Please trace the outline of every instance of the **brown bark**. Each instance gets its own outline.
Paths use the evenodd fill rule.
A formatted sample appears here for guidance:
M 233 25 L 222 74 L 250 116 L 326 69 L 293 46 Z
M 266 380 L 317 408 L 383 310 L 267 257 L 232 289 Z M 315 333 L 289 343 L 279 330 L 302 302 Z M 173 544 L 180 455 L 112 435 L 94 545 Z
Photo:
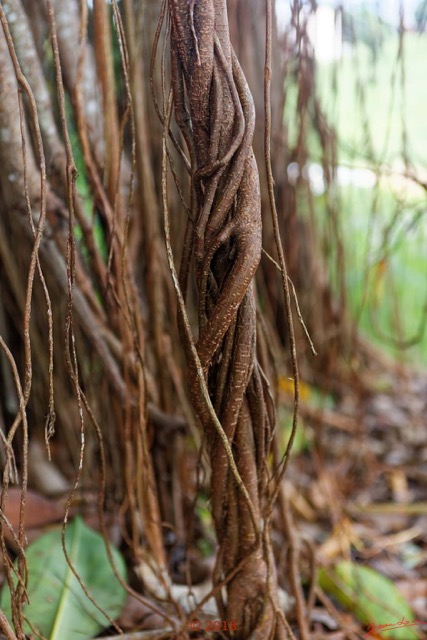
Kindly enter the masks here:
M 104 181 L 110 202 L 115 204 L 118 193 L 117 188 L 119 184 L 120 140 L 117 106 L 115 96 L 115 85 L 109 8 L 104 0 L 94 0 L 93 10 L 94 28 L 94 42 L 97 70 L 102 90 L 104 122 Z M 120 200 L 116 205 L 120 212 L 121 205 Z
M 261 533 L 266 483 L 265 458 L 268 454 L 272 426 L 268 410 L 268 388 L 256 356 L 256 311 L 253 280 L 260 258 L 262 229 L 259 176 L 252 149 L 255 115 L 252 97 L 230 42 L 225 0 L 213 0 L 197 3 L 180 0 L 170 0 L 172 80 L 176 119 L 186 141 L 192 162 L 191 171 L 193 199 L 181 266 L 181 284 L 185 297 L 193 261 L 199 301 L 197 352 L 214 409 L 233 451 L 240 481 L 231 472 L 228 457 L 202 390 L 193 356 L 188 349 L 189 385 L 194 406 L 207 436 L 212 472 L 212 501 L 214 520 L 220 546 L 215 572 L 215 583 L 226 580 L 227 603 L 218 595 L 217 600 L 221 615 L 236 620 L 238 639 L 283 637 L 283 629 L 277 618 L 277 583 L 271 563 L 271 551 L 268 532 Z M 240 480 L 247 492 L 245 496 Z
M 71 272 L 75 268 L 72 305 L 78 365 L 81 369 L 79 379 L 104 429 L 87 438 L 89 449 L 97 438 L 96 446 L 107 448 L 107 461 L 112 471 L 108 480 L 109 490 L 121 499 L 124 483 L 133 507 L 133 540 L 135 553 L 141 545 L 140 515 L 145 521 L 144 533 L 156 562 L 164 568 L 165 562 L 153 469 L 147 443 L 147 398 L 143 359 L 144 345 L 142 321 L 129 262 L 122 255 L 123 228 L 117 231 L 119 239 L 115 247 L 118 267 L 113 283 L 114 295 L 109 297 L 105 290 L 107 269 L 94 242 L 93 227 L 74 190 L 69 200 L 69 161 L 53 115 L 54 109 L 26 16 L 19 0 L 11 0 L 6 4 L 16 52 L 34 97 L 29 118 L 24 111 L 22 136 L 19 116 L 17 79 L 2 30 L 0 37 L 0 155 L 3 169 L 0 176 L 0 224 L 2 232 L 0 245 L 1 283 L 6 291 L 4 298 L 9 316 L 13 317 L 18 335 L 15 347 L 19 360 L 22 316 L 26 313 L 25 284 L 34 237 L 29 218 L 37 228 L 43 202 L 42 193 L 44 188 L 47 225 L 38 251 L 40 263 L 45 271 L 48 290 L 52 292 L 55 325 L 54 350 L 55 354 L 54 383 L 60 401 L 57 408 L 62 435 L 70 449 L 70 457 L 78 461 L 78 438 L 79 414 L 64 361 L 62 329 L 65 321 L 66 294 Z M 98 130 L 102 108 L 93 108 L 93 100 L 97 100 L 94 67 L 89 60 L 83 67 L 84 73 L 78 78 L 79 42 L 79 16 L 77 3 L 62 4 L 59 0 L 56 4 L 59 36 L 64 72 L 73 94 L 81 83 L 85 94 L 82 104 L 90 158 L 98 157 L 93 166 L 94 182 L 102 192 L 102 184 L 96 181 L 98 163 L 102 164 L 102 136 Z M 30 341 L 39 374 L 33 382 L 33 392 L 29 400 L 29 408 L 41 423 L 49 372 L 46 313 L 36 281 L 34 287 L 31 332 L 24 327 L 24 337 Z M 71 231 L 75 230 L 71 210 L 78 214 L 89 254 L 93 259 L 91 266 L 71 249 L 72 256 L 68 253 L 66 218 L 71 215 Z M 35 134 L 36 120 L 39 124 L 48 162 L 48 180 L 41 184 L 42 162 Z M 97 479 L 106 469 L 99 471 L 98 462 L 82 472 Z M 26 185 L 24 179 L 23 140 L 26 148 Z M 60 93 L 59 102 L 64 116 L 64 98 Z M 30 213 L 26 213 L 25 190 L 28 196 Z M 64 141 L 69 140 L 66 128 L 62 132 Z M 101 395 L 110 399 L 106 403 L 98 401 Z M 106 206 L 112 218 L 110 203 L 105 198 Z M 92 379 L 101 377 L 99 388 Z M 69 20 L 73 10 L 78 21 Z M 69 212 L 64 202 L 67 193 Z M 93 375 L 93 368 L 103 375 Z M 91 120 L 96 111 L 96 122 Z

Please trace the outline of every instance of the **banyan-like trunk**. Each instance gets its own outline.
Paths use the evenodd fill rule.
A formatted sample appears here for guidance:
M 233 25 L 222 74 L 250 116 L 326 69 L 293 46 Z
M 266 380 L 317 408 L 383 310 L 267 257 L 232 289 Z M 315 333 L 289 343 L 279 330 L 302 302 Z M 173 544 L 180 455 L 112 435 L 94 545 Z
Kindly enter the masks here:
M 38 11 L 26 13 L 23 0 L 8 0 L 1 3 L 0 54 L 0 158 L 3 170 L 0 177 L 0 305 L 4 318 L 0 332 L 11 344 L 13 356 L 19 364 L 25 360 L 26 387 L 24 396 L 26 408 L 37 424 L 30 435 L 33 442 L 41 436 L 39 426 L 48 390 L 51 407 L 55 390 L 58 440 L 65 446 L 59 448 L 60 453 L 68 450 L 78 466 L 79 448 L 75 438 L 80 416 L 90 424 L 87 413 L 76 406 L 75 389 L 80 384 L 85 390 L 85 397 L 102 429 L 97 431 L 98 445 L 105 450 L 106 467 L 117 470 L 101 480 L 107 494 L 120 500 L 125 498 L 131 514 L 144 514 L 144 533 L 157 563 L 163 568 L 165 561 L 151 458 L 147 442 L 147 393 L 143 356 L 145 349 L 140 304 L 133 282 L 133 268 L 124 253 L 123 243 L 126 222 L 111 182 L 117 181 L 117 161 L 120 139 L 109 147 L 110 159 L 104 153 L 110 139 L 106 117 L 117 119 L 116 111 L 100 103 L 103 93 L 113 94 L 114 79 L 107 73 L 104 87 L 98 87 L 94 52 L 90 42 L 85 47 L 85 4 L 66 0 L 37 3 Z M 89 216 L 71 178 L 76 173 L 64 143 L 71 127 L 64 116 L 61 129 L 55 116 L 58 101 L 64 107 L 59 89 L 63 82 L 69 99 L 68 119 L 74 121 L 78 131 L 91 199 L 104 223 L 103 239 L 111 244 L 111 264 L 107 264 L 95 239 L 94 216 Z M 47 81 L 36 38 L 35 21 L 57 46 L 53 72 L 57 69 L 56 82 Z M 55 329 L 47 344 L 46 295 L 34 275 L 27 277 L 29 257 L 37 255 L 51 300 L 49 312 Z M 76 354 L 72 383 L 69 363 L 64 353 L 63 326 L 69 322 L 72 307 Z M 129 163 L 124 152 L 121 164 L 121 194 L 129 193 Z M 98 463 L 85 465 L 82 474 L 93 473 L 94 482 L 99 479 L 99 450 L 96 446 L 92 451 Z M 141 524 L 133 519 L 131 539 L 135 550 L 141 546 Z M 68 214 L 72 233 L 77 220 L 83 236 L 77 248 L 68 235 Z M 72 286 L 72 300 L 66 320 L 67 287 Z M 19 472 L 27 457 L 27 451 L 17 454 Z M 40 225 L 36 247 L 32 225 Z M 102 15 L 98 27 L 102 30 L 109 18 Z M 18 96 L 22 94 L 24 107 L 20 115 Z M 10 405 L 17 402 L 12 384 Z M 81 443 L 90 442 L 94 436 L 91 432 Z M 2 375 L 11 378 L 8 368 L 3 367 Z M 71 281 L 71 262 L 75 271 L 75 280 Z M 101 177 L 104 172 L 106 179 L 105 189 Z M 37 375 L 32 378 L 31 362 Z M 17 450 L 18 432 L 13 444 Z
M 168 0 L 171 19 L 171 60 L 173 95 L 176 120 L 186 141 L 191 163 L 191 204 L 180 270 L 180 285 L 185 297 L 193 276 L 196 284 L 198 303 L 198 328 L 197 351 L 202 369 L 198 369 L 191 349 L 187 348 L 190 387 L 193 404 L 206 435 L 212 470 L 212 506 L 219 547 L 214 577 L 216 585 L 226 580 L 227 597 L 225 602 L 219 589 L 216 595 L 220 616 L 236 622 L 236 637 L 243 639 L 282 637 L 283 631 L 277 612 L 277 583 L 271 560 L 271 549 L 268 532 L 262 530 L 267 480 L 266 458 L 271 440 L 272 425 L 268 383 L 257 359 L 256 310 L 253 279 L 260 260 L 262 232 L 259 175 L 252 148 L 255 120 L 253 99 L 230 41 L 225 0 L 205 0 L 196 3 L 185 0 Z M 221 427 L 234 455 L 235 468 L 221 437 Z M 212 404 L 208 403 L 199 379 L 202 371 Z

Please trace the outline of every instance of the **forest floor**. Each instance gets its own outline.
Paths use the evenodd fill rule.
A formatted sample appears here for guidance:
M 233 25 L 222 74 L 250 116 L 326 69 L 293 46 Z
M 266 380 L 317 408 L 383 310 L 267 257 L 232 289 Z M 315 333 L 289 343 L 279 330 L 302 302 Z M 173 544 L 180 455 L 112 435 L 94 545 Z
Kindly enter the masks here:
M 299 564 L 304 591 L 309 605 L 311 640 L 385 639 L 409 640 L 427 638 L 427 429 L 427 373 L 396 367 L 366 374 L 363 394 L 348 388 L 334 404 L 324 407 L 307 392 L 303 393 L 300 432 L 285 481 L 285 488 L 300 550 Z M 33 487 L 25 506 L 29 541 L 36 539 L 63 516 L 63 501 L 49 500 L 39 488 Z M 132 636 L 134 631 L 163 625 L 157 616 L 147 616 L 147 609 L 134 602 L 128 602 L 119 621 L 120 626 Z M 280 584 L 293 600 L 288 581 L 289 549 L 278 518 L 273 529 L 273 541 L 276 554 Z M 18 527 L 20 491 L 13 489 L 9 492 L 7 514 L 13 527 Z M 279 421 L 284 425 L 292 400 L 288 389 L 282 391 Z M 211 558 L 199 556 L 204 579 Z M 299 639 L 291 603 L 288 613 L 289 621 Z M 402 621 L 406 621 L 404 628 L 389 629 Z M 218 637 L 233 637 L 222 632 Z
M 299 533 L 314 547 L 321 577 L 320 583 L 333 599 L 318 600 L 311 613 L 314 632 L 312 638 L 339 640 L 347 638 L 399 638 L 406 640 L 425 637 L 427 610 L 427 374 L 402 369 L 376 376 L 372 381 L 373 392 L 361 398 L 349 390 L 332 410 L 314 410 L 303 404 L 302 412 L 304 428 L 309 434 L 309 446 L 294 457 L 286 477 Z M 350 560 L 354 574 L 338 573 L 337 564 Z M 415 621 L 413 625 L 393 631 L 384 629 L 403 620 Z M 410 606 L 403 614 L 399 593 Z M 377 575 L 391 579 L 376 583 Z M 380 631 L 377 625 L 386 625 Z

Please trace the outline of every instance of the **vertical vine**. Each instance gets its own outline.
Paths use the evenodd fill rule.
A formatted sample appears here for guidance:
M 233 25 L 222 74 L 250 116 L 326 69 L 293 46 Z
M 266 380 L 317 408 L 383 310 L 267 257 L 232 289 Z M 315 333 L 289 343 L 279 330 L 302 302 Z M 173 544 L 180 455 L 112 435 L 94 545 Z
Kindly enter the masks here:
M 216 591 L 218 609 L 223 617 L 236 619 L 238 638 L 284 638 L 284 627 L 277 607 L 277 583 L 271 561 L 271 547 L 268 531 L 261 531 L 267 494 L 268 473 L 265 461 L 269 451 L 274 424 L 268 382 L 257 359 L 256 310 L 253 279 L 260 260 L 262 239 L 261 202 L 258 171 L 252 148 L 255 120 L 254 103 L 245 78 L 230 42 L 225 0 L 208 0 L 198 3 L 181 0 L 169 0 L 172 85 L 175 118 L 186 142 L 191 162 L 191 188 L 192 198 L 180 269 L 180 314 L 181 334 L 187 357 L 188 378 L 193 404 L 206 435 L 212 471 L 211 491 L 213 514 L 219 545 L 214 576 L 215 585 L 226 583 L 227 598 L 223 600 L 220 589 Z M 198 304 L 198 336 L 194 351 L 183 306 L 193 277 L 196 285 Z

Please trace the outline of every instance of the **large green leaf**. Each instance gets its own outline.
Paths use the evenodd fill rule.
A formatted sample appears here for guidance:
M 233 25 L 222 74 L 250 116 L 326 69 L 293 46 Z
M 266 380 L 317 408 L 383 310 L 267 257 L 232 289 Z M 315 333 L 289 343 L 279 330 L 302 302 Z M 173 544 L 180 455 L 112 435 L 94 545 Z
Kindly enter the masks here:
M 332 596 L 346 608 L 353 612 L 358 619 L 367 626 L 367 630 L 374 638 L 402 640 L 414 640 L 419 637 L 415 616 L 407 601 L 391 580 L 369 567 L 361 566 L 351 562 L 343 561 L 332 568 L 321 569 L 319 573 L 319 584 L 324 591 Z
M 46 533 L 28 547 L 27 558 L 29 574 L 28 585 L 29 604 L 24 606 L 24 614 L 31 624 L 41 635 L 50 640 L 85 640 L 92 638 L 109 625 L 108 619 L 86 596 L 80 584 L 65 559 L 61 539 L 61 528 Z M 118 617 L 123 607 L 126 596 L 126 592 L 115 575 L 108 558 L 104 540 L 100 535 L 85 525 L 81 518 L 76 518 L 66 529 L 66 549 L 72 564 L 94 600 L 113 620 Z M 9 589 L 5 586 L 1 594 L 0 606 L 11 621 L 11 605 Z M 111 547 L 114 563 L 119 574 L 125 579 L 126 571 L 124 560 L 118 550 Z M 35 638 L 28 625 L 24 629 Z

